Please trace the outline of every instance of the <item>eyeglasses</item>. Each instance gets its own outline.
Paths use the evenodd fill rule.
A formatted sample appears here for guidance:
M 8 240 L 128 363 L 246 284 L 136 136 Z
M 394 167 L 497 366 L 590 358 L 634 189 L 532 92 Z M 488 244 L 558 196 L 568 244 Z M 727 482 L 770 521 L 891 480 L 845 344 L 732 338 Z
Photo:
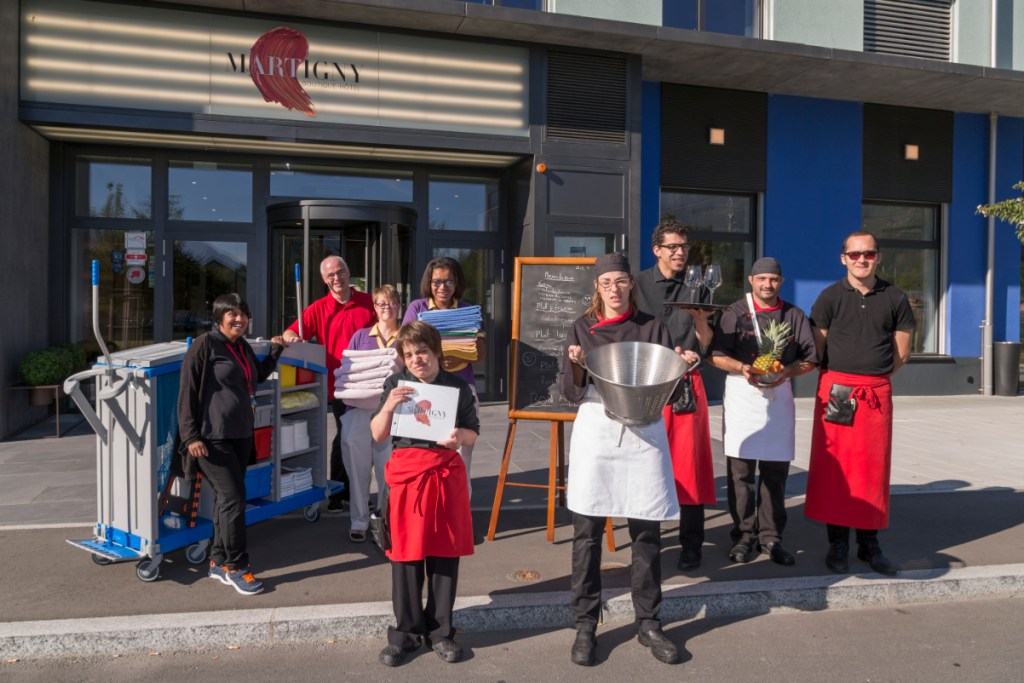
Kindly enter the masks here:
M 863 257 L 868 261 L 873 261 L 878 257 L 879 253 L 876 249 L 869 251 L 855 251 L 845 252 L 845 256 L 851 260 L 856 261 Z
M 687 243 L 673 243 L 671 244 L 663 244 L 657 245 L 661 248 L 668 249 L 670 253 L 674 254 L 678 251 L 689 251 L 691 246 Z
M 456 281 L 451 279 L 447 280 L 434 279 L 429 282 L 433 288 L 439 289 L 443 287 L 452 288 L 456 287 Z
M 376 302 L 374 305 L 375 307 L 380 309 L 389 308 L 395 308 L 399 305 L 395 302 L 389 301 L 382 302 Z
M 339 270 L 327 273 L 324 273 L 323 277 L 327 280 L 338 278 L 340 279 L 348 274 L 348 271 L 344 269 Z
M 598 280 L 598 286 L 605 291 L 609 291 L 612 289 L 623 289 L 630 285 L 630 278 L 620 278 L 613 281 L 611 280 Z

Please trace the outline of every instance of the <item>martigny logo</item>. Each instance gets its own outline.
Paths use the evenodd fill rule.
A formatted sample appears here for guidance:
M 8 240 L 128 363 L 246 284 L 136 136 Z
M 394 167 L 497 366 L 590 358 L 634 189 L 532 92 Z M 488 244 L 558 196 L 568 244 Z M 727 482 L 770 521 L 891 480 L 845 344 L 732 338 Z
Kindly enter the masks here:
M 277 102 L 289 110 L 298 111 L 310 117 L 316 117 L 316 108 L 303 86 L 349 88 L 358 88 L 360 80 L 359 70 L 355 64 L 323 60 L 312 60 L 308 58 L 309 46 L 305 35 L 297 30 L 282 26 L 271 30 L 259 37 L 253 45 L 248 56 L 244 53 L 237 54 L 227 53 L 230 71 L 237 73 L 248 73 L 256 87 L 267 102 Z

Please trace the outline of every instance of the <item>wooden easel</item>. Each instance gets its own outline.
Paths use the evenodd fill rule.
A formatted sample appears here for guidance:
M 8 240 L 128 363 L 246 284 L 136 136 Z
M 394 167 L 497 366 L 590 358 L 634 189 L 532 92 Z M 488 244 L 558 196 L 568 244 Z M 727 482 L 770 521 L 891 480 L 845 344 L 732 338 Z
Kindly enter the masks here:
M 565 506 L 566 471 L 564 437 L 564 423 L 575 419 L 575 412 L 545 412 L 546 405 L 534 403 L 524 409 L 518 404 L 520 351 L 529 349 L 520 347 L 521 328 L 530 329 L 529 310 L 523 316 L 523 268 L 552 269 L 563 268 L 565 274 L 582 266 L 592 266 L 595 258 L 517 257 L 515 261 L 513 301 L 511 363 L 509 398 L 509 423 L 488 531 L 486 538 L 493 542 L 505 487 L 512 486 L 547 490 L 547 541 L 553 543 L 556 496 L 559 505 Z M 517 422 L 521 419 L 549 421 L 550 427 L 548 480 L 546 485 L 508 481 L 507 475 L 516 432 Z M 614 552 L 615 548 L 611 518 L 605 523 L 609 550 Z M 553 352 L 551 341 L 555 338 L 545 334 L 547 354 Z M 585 285 L 589 288 L 592 281 L 588 275 Z M 563 313 L 569 309 L 561 308 L 557 310 Z M 557 284 L 559 278 L 551 278 Z M 566 276 L 566 281 L 574 279 Z

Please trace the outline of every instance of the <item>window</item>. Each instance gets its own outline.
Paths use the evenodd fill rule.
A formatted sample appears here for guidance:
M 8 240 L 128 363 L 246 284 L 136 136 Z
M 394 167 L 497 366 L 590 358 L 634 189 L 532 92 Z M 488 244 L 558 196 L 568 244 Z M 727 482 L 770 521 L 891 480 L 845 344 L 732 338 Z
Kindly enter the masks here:
M 685 191 L 663 190 L 661 194 L 661 217 L 677 219 L 689 228 L 688 239 L 691 249 L 687 265 L 719 264 L 722 274 L 722 285 L 714 294 L 715 303 L 730 303 L 744 296 L 746 277 L 753 263 L 755 244 L 756 201 L 754 195 L 738 195 Z
M 168 219 L 180 221 L 238 222 L 248 223 L 252 221 L 252 174 L 250 165 L 211 162 L 176 161 L 171 159 L 168 170 Z
M 270 192 L 272 196 L 329 199 L 356 199 L 398 202 L 413 202 L 412 171 L 392 171 L 343 168 L 285 163 L 272 163 L 270 167 Z
M 877 271 L 879 277 L 893 283 L 907 293 L 916 321 L 911 348 L 913 353 L 938 353 L 939 253 L 939 207 L 935 205 L 923 205 L 865 202 L 862 211 L 862 228 L 876 235 L 883 257 Z
M 77 156 L 76 161 L 75 185 L 76 191 L 76 216 L 83 217 L 147 219 L 152 215 L 151 189 L 151 160 L 144 158 L 129 158 L 90 156 Z
M 428 225 L 431 230 L 455 230 L 481 232 L 494 232 L 498 231 L 499 205 L 499 184 L 497 180 L 484 178 L 431 175 L 429 186 L 429 208 Z
M 663 0 L 662 5 L 663 26 L 751 37 L 760 37 L 760 0 Z
M 203 241 L 195 240 L 173 240 L 173 339 L 183 339 L 190 336 L 197 336 L 211 327 L 213 301 L 222 294 L 237 293 L 246 298 L 247 261 L 246 242 Z

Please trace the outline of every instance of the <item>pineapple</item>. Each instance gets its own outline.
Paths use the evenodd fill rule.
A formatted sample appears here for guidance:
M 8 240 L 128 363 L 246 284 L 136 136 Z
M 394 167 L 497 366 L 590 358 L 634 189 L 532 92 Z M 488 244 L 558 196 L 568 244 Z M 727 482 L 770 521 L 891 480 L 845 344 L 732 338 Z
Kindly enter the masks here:
M 758 349 L 758 355 L 752 365 L 752 373 L 760 375 L 775 373 L 781 371 L 782 367 L 780 359 L 789 341 L 792 332 L 791 325 L 787 322 L 780 323 L 773 320 L 766 325 L 761 326 L 761 342 Z

